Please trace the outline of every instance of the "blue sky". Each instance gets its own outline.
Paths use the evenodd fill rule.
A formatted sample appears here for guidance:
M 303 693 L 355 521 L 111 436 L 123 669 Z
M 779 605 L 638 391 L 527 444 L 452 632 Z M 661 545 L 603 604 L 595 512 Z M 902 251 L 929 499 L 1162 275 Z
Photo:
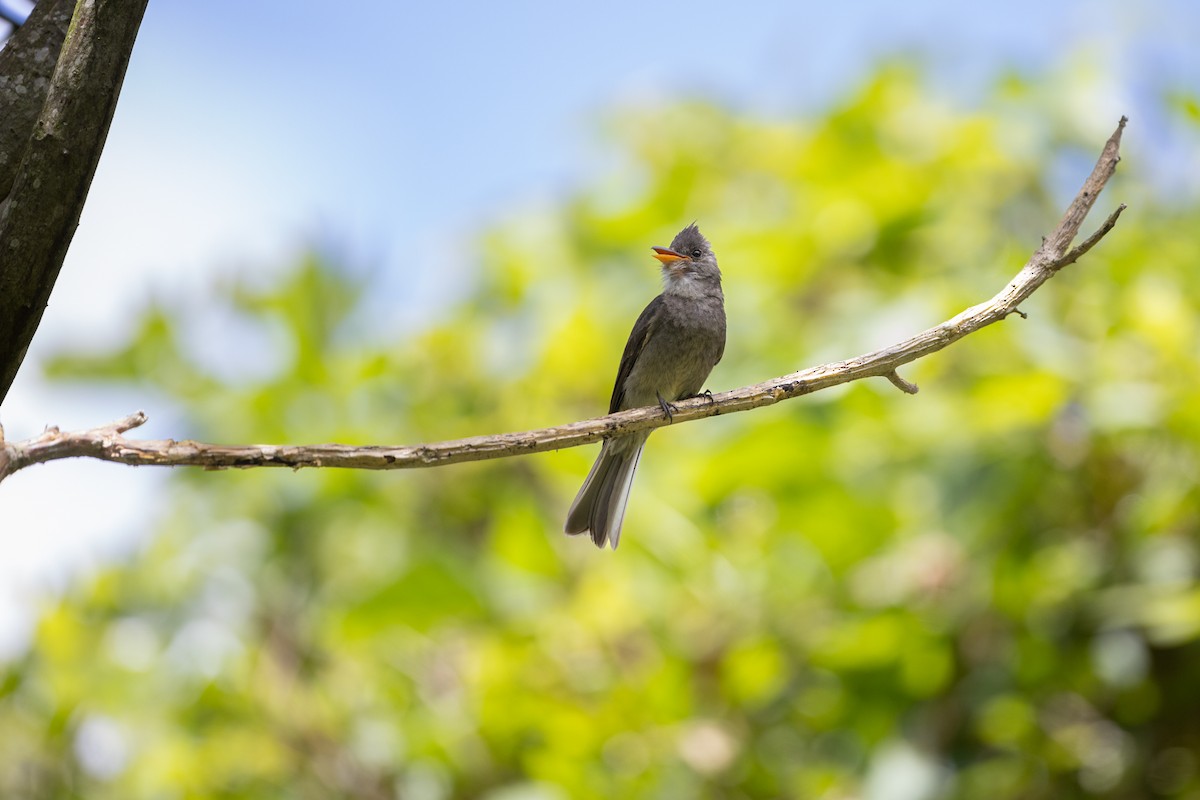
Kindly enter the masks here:
M 469 252 L 473 233 L 515 206 L 551 201 L 605 168 L 598 122 L 613 107 L 704 97 L 753 114 L 784 115 L 818 108 L 866 75 L 888 54 L 921 53 L 942 89 L 966 106 L 985 102 L 983 89 L 999 70 L 1015 67 L 1031 74 L 1052 65 L 1087 64 L 1100 73 L 1094 94 L 1066 99 L 1106 136 L 1118 114 L 1164 85 L 1200 90 L 1200 10 L 1188 2 L 1084 2 L 983 4 L 862 2 L 850 3 L 727 2 L 574 4 L 539 2 L 493 4 L 365 2 L 339 5 L 302 1 L 151 0 L 106 149 L 78 233 L 28 360 L 0 412 L 9 437 L 26 438 L 50 423 L 74 429 L 105 422 L 144 406 L 152 417 L 143 434 L 163 438 L 180 433 L 168 409 L 154 408 L 152 398 L 46 384 L 38 362 L 64 346 L 117 342 L 148 295 L 197 296 L 217 275 L 281 266 L 304 243 L 329 242 L 378 268 L 384 292 L 400 313 L 414 312 L 445 293 L 446 252 Z M 151 529 L 166 472 L 101 464 L 60 462 L 22 472 L 0 485 L 0 658 L 24 642 L 37 598 L 90 566 L 128 552 Z M 1151 118 L 1133 132 L 1170 150 L 1170 132 Z

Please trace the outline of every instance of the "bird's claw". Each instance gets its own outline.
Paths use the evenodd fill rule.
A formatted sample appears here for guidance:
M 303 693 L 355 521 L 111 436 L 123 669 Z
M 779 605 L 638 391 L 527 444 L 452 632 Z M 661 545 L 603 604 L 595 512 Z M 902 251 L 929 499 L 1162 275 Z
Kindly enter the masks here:
M 673 422 L 673 414 L 677 409 L 675 406 L 664 399 L 661 394 L 656 393 L 659 405 L 662 410 L 667 417 L 669 422 Z

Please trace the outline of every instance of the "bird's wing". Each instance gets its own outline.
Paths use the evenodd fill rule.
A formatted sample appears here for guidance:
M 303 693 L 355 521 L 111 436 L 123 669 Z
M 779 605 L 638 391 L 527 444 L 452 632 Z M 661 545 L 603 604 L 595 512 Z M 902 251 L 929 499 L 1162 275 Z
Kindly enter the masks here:
M 660 294 L 648 304 L 636 321 L 626 344 L 620 363 L 610 403 L 609 414 L 623 409 L 625 383 L 629 377 L 656 324 L 664 304 L 663 295 Z

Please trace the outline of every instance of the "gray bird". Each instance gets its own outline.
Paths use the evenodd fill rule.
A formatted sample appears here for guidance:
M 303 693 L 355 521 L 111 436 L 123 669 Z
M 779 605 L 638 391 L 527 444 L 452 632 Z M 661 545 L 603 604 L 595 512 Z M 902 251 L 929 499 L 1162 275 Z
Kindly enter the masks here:
M 609 406 L 609 413 L 657 403 L 670 418 L 674 410 L 671 402 L 698 395 L 708 375 L 722 356 L 727 332 L 720 271 L 709 243 L 694 223 L 676 235 L 669 248 L 652 247 L 662 266 L 664 289 L 640 314 L 626 343 Z M 593 542 L 601 549 L 608 542 L 616 549 L 635 471 L 649 431 L 604 440 L 601 452 L 569 510 L 564 530 L 568 535 L 590 532 Z

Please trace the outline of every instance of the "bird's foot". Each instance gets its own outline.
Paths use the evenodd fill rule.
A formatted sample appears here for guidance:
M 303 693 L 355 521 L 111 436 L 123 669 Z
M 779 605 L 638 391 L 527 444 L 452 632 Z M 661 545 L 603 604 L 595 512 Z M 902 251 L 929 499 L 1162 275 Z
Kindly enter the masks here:
M 662 410 L 667 417 L 669 422 L 673 422 L 673 415 L 677 408 L 672 404 L 665 400 L 660 393 L 656 393 L 659 405 Z
M 709 405 L 715 403 L 712 391 L 705 389 L 705 390 L 695 394 L 689 395 L 684 398 L 680 398 L 685 400 L 705 398 Z

